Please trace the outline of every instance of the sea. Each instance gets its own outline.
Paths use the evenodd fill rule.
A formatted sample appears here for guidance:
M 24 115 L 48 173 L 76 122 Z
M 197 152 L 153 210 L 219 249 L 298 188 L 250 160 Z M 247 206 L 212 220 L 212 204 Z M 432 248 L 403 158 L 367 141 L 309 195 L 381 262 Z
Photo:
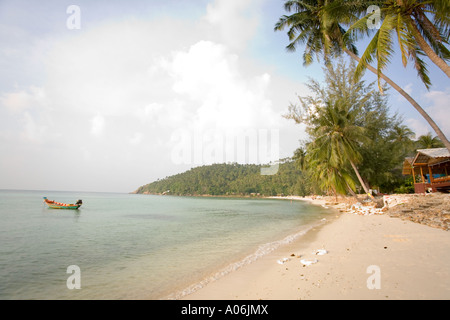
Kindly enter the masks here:
M 99 300 L 108 299 L 178 299 L 227 274 L 300 237 L 333 215 L 330 210 L 301 201 L 270 199 L 165 196 L 132 194 L 81 192 L 0 190 L 0 300 L 19 299 L 55 300 L 82 299 Z M 84 204 L 77 210 L 65 210 L 51 209 L 43 202 L 43 197 L 63 203 L 74 203 L 81 198 Z

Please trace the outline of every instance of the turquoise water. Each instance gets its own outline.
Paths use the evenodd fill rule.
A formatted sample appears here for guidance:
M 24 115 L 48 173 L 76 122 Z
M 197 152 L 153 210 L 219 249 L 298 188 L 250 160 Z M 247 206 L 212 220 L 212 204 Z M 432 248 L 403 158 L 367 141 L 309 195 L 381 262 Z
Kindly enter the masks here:
M 127 194 L 39 191 L 14 191 L 0 190 L 0 299 L 157 299 L 164 298 L 203 279 L 209 275 L 231 271 L 243 264 L 253 260 L 297 236 L 330 214 L 328 210 L 299 201 L 256 199 L 156 196 Z M 49 209 L 42 201 L 43 195 L 58 202 L 73 203 L 78 199 L 83 199 L 83 206 L 78 210 L 61 210 Z M 66 271 L 71 264 L 79 267 L 81 289 L 68 289 L 67 280 L 72 274 Z

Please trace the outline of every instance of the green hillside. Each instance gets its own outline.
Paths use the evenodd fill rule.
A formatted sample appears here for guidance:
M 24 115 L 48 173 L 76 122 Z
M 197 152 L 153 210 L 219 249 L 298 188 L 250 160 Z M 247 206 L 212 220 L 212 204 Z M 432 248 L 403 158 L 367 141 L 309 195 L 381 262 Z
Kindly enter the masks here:
M 159 180 L 140 187 L 134 193 L 158 194 L 189 195 L 258 196 L 289 195 L 298 194 L 296 195 L 307 195 L 307 184 L 302 174 L 295 166 L 293 161 L 288 160 L 281 163 L 278 172 L 274 175 L 260 175 L 261 165 L 248 164 L 244 165 L 235 163 L 231 164 L 215 164 L 192 168 L 188 171 Z

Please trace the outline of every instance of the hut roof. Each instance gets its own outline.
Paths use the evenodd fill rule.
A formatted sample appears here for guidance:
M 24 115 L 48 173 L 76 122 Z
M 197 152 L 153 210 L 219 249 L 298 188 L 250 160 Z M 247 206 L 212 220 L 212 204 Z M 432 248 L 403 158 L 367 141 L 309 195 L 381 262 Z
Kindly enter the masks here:
M 417 152 L 427 156 L 431 158 L 443 158 L 450 157 L 450 153 L 448 149 L 446 148 L 433 148 L 429 149 L 418 149 Z
M 411 174 L 412 167 L 412 163 L 414 159 L 414 157 L 406 157 L 403 163 L 403 169 L 402 173 L 403 175 L 407 175 Z
M 413 166 L 416 174 L 418 173 L 417 166 L 432 166 L 450 162 L 450 151 L 446 148 L 431 148 L 429 149 L 418 149 L 415 157 L 411 157 L 405 158 L 403 165 L 403 174 L 411 174 Z
M 422 164 L 423 165 L 432 165 L 437 163 L 441 163 L 443 161 L 447 161 L 450 157 L 450 152 L 445 148 L 433 148 L 431 149 L 419 149 L 417 150 L 417 154 L 414 159 L 412 164 L 413 166 Z

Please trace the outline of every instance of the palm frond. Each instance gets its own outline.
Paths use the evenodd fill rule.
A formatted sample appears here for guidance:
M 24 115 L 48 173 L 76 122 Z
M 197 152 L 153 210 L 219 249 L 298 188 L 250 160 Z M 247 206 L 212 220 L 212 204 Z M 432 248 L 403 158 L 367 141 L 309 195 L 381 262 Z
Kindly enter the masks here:
M 450 51 L 442 44 L 444 43 L 448 44 L 448 39 L 445 39 L 442 30 L 439 26 L 437 27 L 432 24 L 424 14 L 424 18 L 414 20 L 415 25 L 424 39 L 426 40 L 433 50 L 441 59 L 446 60 L 450 60 Z M 409 25 L 409 28 L 412 28 L 414 26 Z
M 386 67 L 389 62 L 394 50 L 392 46 L 391 32 L 395 25 L 396 21 L 395 16 L 386 16 L 379 30 L 379 34 L 377 40 L 376 54 L 377 58 L 378 85 L 381 92 L 382 90 L 381 82 L 380 82 L 382 70 Z
M 398 15 L 397 18 L 396 33 L 397 31 L 397 38 L 400 49 L 402 60 L 403 66 L 406 67 L 407 65 L 408 59 L 410 55 L 410 49 L 413 43 L 412 38 L 405 25 L 401 16 L 402 15 Z
M 414 62 L 414 66 L 417 71 L 418 75 L 426 87 L 428 89 L 429 89 L 431 85 L 431 81 L 429 77 L 428 72 L 426 65 L 426 63 L 418 56 L 420 55 L 424 55 L 424 54 L 421 49 L 417 46 L 415 50 L 411 51 L 412 59 Z
M 354 78 L 355 80 L 353 81 L 357 81 L 362 75 L 368 64 L 369 65 L 374 60 L 375 54 L 377 49 L 378 39 L 380 31 L 378 30 L 374 36 L 369 43 L 361 57 L 359 62 L 355 70 Z

